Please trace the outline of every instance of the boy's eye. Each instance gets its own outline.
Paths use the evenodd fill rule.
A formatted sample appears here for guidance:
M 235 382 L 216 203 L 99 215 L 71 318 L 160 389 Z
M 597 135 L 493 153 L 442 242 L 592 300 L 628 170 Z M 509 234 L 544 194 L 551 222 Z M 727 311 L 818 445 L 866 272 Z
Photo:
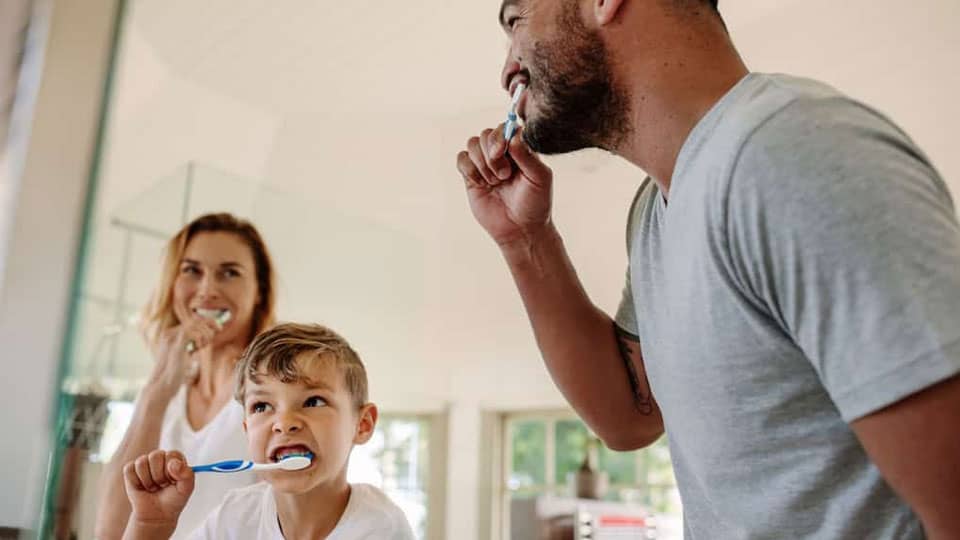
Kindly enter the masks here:
M 252 404 L 250 408 L 250 412 L 254 414 L 258 413 L 262 413 L 267 411 L 269 407 L 269 404 L 262 402 L 257 402 Z
M 515 26 L 519 19 L 519 17 L 515 16 L 510 16 L 506 21 L 507 27 L 511 30 L 513 30 Z
M 313 396 L 309 398 L 304 402 L 304 407 L 322 407 L 327 405 L 327 401 L 323 398 L 319 396 Z

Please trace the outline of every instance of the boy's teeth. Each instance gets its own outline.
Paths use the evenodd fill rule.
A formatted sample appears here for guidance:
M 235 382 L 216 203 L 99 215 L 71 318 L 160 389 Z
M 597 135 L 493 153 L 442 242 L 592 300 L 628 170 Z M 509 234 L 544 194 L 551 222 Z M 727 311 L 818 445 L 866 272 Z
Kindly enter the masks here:
M 294 447 L 292 448 L 288 448 L 282 449 L 276 453 L 275 458 L 279 460 L 292 456 L 306 456 L 310 455 L 310 451 L 303 447 Z

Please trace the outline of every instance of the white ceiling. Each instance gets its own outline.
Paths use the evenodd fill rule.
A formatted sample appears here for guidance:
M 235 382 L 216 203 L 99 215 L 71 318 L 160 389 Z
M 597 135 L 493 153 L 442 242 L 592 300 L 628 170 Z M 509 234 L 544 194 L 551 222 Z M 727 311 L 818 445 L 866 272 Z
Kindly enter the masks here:
M 255 213 L 278 257 L 284 283 L 281 310 L 284 317 L 318 319 L 342 330 L 366 355 L 375 379 L 388 380 L 379 393 L 396 408 L 431 408 L 454 399 L 471 399 L 499 406 L 545 406 L 561 403 L 539 361 L 520 302 L 498 253 L 470 217 L 454 162 L 467 137 L 502 120 L 507 98 L 499 86 L 499 70 L 508 45 L 496 22 L 499 0 L 336 2 L 313 0 L 130 0 L 98 201 L 99 226 L 88 289 L 108 296 L 115 292 L 121 244 L 105 219 L 187 161 L 195 160 L 248 178 L 263 188 L 287 194 L 288 206 L 261 207 Z M 960 173 L 960 163 L 950 162 L 943 117 L 960 118 L 952 97 L 960 87 L 960 75 L 922 66 L 910 58 L 953 55 L 960 45 L 955 30 L 960 20 L 955 0 L 922 0 L 923 10 L 890 0 L 809 1 L 723 0 L 720 6 L 749 64 L 762 70 L 788 71 L 823 78 L 894 113 L 944 164 L 945 172 Z M 556 217 L 586 287 L 602 308 L 614 309 L 619 298 L 625 263 L 623 228 L 625 211 L 643 173 L 598 151 L 549 159 L 557 175 Z M 906 94 L 877 82 L 889 80 L 891 60 L 900 76 L 921 82 Z M 130 297 L 143 295 L 154 277 L 147 263 Z M 909 55 L 896 43 L 879 42 L 896 32 L 911 36 Z M 915 107 L 918 92 L 928 107 Z

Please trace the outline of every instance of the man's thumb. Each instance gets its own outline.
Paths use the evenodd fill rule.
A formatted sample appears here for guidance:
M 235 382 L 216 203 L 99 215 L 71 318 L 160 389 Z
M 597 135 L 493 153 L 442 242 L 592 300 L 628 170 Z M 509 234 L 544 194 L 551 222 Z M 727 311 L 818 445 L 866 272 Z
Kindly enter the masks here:
M 509 155 L 520 170 L 525 175 L 536 185 L 542 188 L 548 188 L 552 179 L 552 172 L 529 147 L 523 139 L 523 127 L 519 127 L 509 143 Z

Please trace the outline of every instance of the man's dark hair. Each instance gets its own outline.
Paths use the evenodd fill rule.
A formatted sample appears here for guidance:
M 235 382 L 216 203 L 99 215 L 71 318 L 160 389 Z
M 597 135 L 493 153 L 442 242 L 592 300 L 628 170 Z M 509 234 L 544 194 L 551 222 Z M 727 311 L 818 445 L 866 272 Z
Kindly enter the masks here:
M 679 0 L 683 3 L 691 4 L 705 4 L 710 6 L 714 11 L 718 11 L 718 0 L 696 0 L 692 2 L 689 0 Z
M 667 0 L 672 1 L 673 5 L 678 8 L 689 11 L 696 10 L 699 12 L 702 8 L 707 7 L 716 15 L 720 15 L 718 7 L 718 0 Z
M 701 7 L 699 6 L 707 5 L 716 12 L 718 12 L 718 0 L 673 0 L 673 3 L 679 7 L 690 8 Z

